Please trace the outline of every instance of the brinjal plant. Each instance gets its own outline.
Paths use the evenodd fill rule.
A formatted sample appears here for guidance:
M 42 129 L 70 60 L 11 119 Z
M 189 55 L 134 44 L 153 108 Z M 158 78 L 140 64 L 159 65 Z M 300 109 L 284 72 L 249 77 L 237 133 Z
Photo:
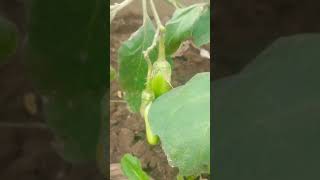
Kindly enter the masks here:
M 174 0 L 168 0 L 175 8 L 173 15 L 164 25 L 160 20 L 154 0 L 141 0 L 142 6 L 143 21 L 141 26 L 137 31 L 133 33 L 129 39 L 124 42 L 118 50 L 118 78 L 121 88 L 124 92 L 124 97 L 131 112 L 140 114 L 144 121 L 147 142 L 151 145 L 161 145 L 167 157 L 168 163 L 173 167 L 177 167 L 179 171 L 178 179 L 184 178 L 195 179 L 203 174 L 210 174 L 210 72 L 204 72 L 197 74 L 185 84 L 178 87 L 173 87 L 171 82 L 174 63 L 172 56 L 179 48 L 184 41 L 188 40 L 192 40 L 196 47 L 200 47 L 210 42 L 210 3 L 206 1 L 187 6 L 184 5 L 182 1 Z M 124 0 L 123 2 L 110 5 L 110 24 L 120 10 L 124 8 L 135 0 Z M 127 169 L 131 166 L 125 166 L 125 174 L 131 179 L 140 180 L 149 178 L 146 176 L 136 177 L 132 177 Z M 153 19 L 150 18 L 148 12 L 152 12 Z M 129 157 L 125 156 L 123 160 L 128 160 Z

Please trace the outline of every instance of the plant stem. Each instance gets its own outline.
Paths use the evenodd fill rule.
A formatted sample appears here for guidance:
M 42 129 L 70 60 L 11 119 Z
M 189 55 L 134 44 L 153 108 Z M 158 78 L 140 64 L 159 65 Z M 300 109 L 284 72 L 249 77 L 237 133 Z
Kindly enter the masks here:
M 164 33 L 160 33 L 159 38 L 159 45 L 158 60 L 160 61 L 164 61 L 166 60 L 165 53 L 165 44 Z
M 110 25 L 112 21 L 116 15 L 118 11 L 119 11 L 128 5 L 132 2 L 134 1 L 132 0 L 124 0 L 123 2 L 119 3 L 115 3 L 115 4 L 110 6 Z
M 143 14 L 143 24 L 144 26 L 148 17 L 147 6 L 146 0 L 142 0 L 142 4 Z
M 147 83 L 147 89 L 150 85 L 151 76 L 152 68 L 152 63 L 149 56 L 150 52 L 156 47 L 158 39 L 159 39 L 159 48 L 158 59 L 165 60 L 165 53 L 164 36 L 165 28 L 162 24 L 157 11 L 154 4 L 153 0 L 150 0 L 150 5 L 156 22 L 157 28 L 154 36 L 153 41 L 150 47 L 149 47 L 143 52 L 145 60 L 147 61 L 148 67 L 148 71 L 147 80 L 146 85 Z M 143 17 L 144 23 L 145 23 L 147 16 L 148 18 L 147 9 L 146 0 L 142 0 L 143 8 Z
M 159 35 L 160 30 L 158 28 L 155 33 L 153 41 L 150 47 L 149 47 L 143 52 L 145 60 L 147 61 L 148 67 L 147 82 L 146 82 L 148 87 L 149 87 L 151 78 L 152 67 L 152 63 L 150 58 L 149 55 L 152 50 L 157 44 L 157 39 Z
M 150 0 L 151 9 L 152 11 L 157 24 L 157 26 L 160 30 L 160 32 L 164 31 L 165 28 L 164 27 L 161 22 L 157 11 L 155 7 L 154 1 L 152 0 Z
M 157 28 L 158 28 L 160 32 L 158 36 L 159 36 L 159 46 L 158 60 L 165 60 L 165 49 L 164 38 L 165 28 L 162 24 L 157 11 L 155 7 L 154 1 L 152 0 L 150 0 L 150 3 L 151 7 L 155 20 L 157 24 Z M 154 37 L 157 38 L 158 38 L 158 37 Z
M 152 49 L 152 44 L 151 46 L 144 51 L 143 50 L 144 59 L 146 60 L 148 68 L 146 84 L 147 88 L 150 88 L 150 84 L 152 68 L 152 63 L 149 57 L 149 54 Z M 143 17 L 143 27 L 146 28 L 146 23 L 148 17 L 149 19 L 147 9 L 147 4 L 146 0 L 142 0 Z M 157 33 L 156 31 L 155 35 L 155 37 Z

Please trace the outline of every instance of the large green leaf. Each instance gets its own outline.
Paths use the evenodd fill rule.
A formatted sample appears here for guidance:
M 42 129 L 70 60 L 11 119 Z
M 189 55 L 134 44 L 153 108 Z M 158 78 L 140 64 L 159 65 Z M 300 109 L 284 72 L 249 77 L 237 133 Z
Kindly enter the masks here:
M 193 40 L 195 44 L 195 45 L 199 47 L 210 42 L 210 8 L 206 8 L 206 9 L 201 15 L 195 24 L 192 33 Z
M 44 104 L 45 119 L 58 137 L 64 141 L 62 150 L 64 158 L 71 161 L 90 160 L 96 160 L 96 150 L 99 134 L 101 119 L 100 102 L 106 90 L 108 80 L 108 50 L 106 6 L 104 0 L 80 0 L 75 2 L 70 0 L 33 0 L 31 6 L 29 27 L 28 56 L 26 64 L 30 72 L 35 85 L 41 94 L 49 99 Z
M 182 42 L 190 38 L 191 38 L 192 33 L 195 24 L 206 9 L 205 10 L 205 6 L 202 2 L 202 4 L 196 4 L 189 6 L 185 8 L 178 9 L 174 12 L 173 16 L 166 24 L 165 42 L 166 50 L 167 55 L 170 55 L 174 53 L 179 47 Z
M 5 63 L 9 55 L 11 55 L 15 52 L 17 45 L 17 38 L 18 34 L 16 27 L 13 23 L 1 16 L 0 17 L 0 65 L 3 63 Z
M 213 123 L 214 160 L 213 173 L 215 179 L 220 180 L 236 179 L 241 180 L 277 180 L 288 179 L 292 180 L 309 179 L 319 179 L 318 167 L 320 146 L 318 142 L 320 135 L 320 115 L 319 111 L 320 103 L 320 85 L 319 81 L 320 73 L 319 69 L 320 65 L 320 35 L 312 34 L 304 34 L 279 39 L 263 52 L 237 76 L 215 82 L 214 94 Z
M 126 154 L 122 157 L 121 162 L 121 167 L 123 172 L 125 176 L 127 176 L 129 180 L 149 180 L 149 179 L 148 175 L 144 172 L 141 166 L 140 160 L 130 154 Z
M 161 96 L 151 105 L 149 116 L 150 125 L 153 132 L 159 136 L 164 150 L 167 156 L 170 165 L 173 166 L 178 167 L 180 174 L 184 176 L 197 175 L 201 173 L 208 173 L 210 165 L 210 73 L 200 73 L 196 75 L 184 85 L 176 88 Z
M 121 86 L 125 93 L 125 98 L 128 103 L 129 107 L 133 112 L 137 112 L 139 110 L 141 102 L 141 94 L 145 86 L 146 79 L 147 75 L 147 64 L 144 57 L 143 52 L 145 50 L 150 46 L 151 46 L 155 32 L 154 27 L 150 19 L 148 17 L 145 25 L 141 26 L 130 38 L 130 39 L 123 43 L 118 52 L 119 66 L 119 81 Z M 155 50 L 150 55 L 151 60 L 155 61 L 156 57 Z

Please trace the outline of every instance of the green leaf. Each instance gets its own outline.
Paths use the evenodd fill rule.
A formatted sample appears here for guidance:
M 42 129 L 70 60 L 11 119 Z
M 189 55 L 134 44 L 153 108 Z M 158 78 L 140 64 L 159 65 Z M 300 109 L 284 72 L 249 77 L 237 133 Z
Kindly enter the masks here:
M 149 178 L 148 176 L 142 169 L 140 161 L 135 157 L 129 154 L 126 154 L 122 157 L 121 162 L 121 167 L 123 172 L 125 176 L 127 176 L 129 180 L 149 180 Z
M 259 55 L 238 75 L 214 82 L 214 104 L 213 113 L 214 125 L 213 136 L 215 157 L 213 166 L 215 179 L 226 180 L 232 179 L 243 180 L 253 180 L 288 179 L 292 180 L 309 179 L 320 179 L 318 168 L 320 146 L 318 142 L 320 135 L 320 116 L 319 112 L 320 102 L 320 85 L 319 81 L 320 73 L 319 69 L 320 65 L 320 34 L 303 34 L 278 39 Z
M 162 144 L 162 147 L 167 156 L 170 165 L 179 168 L 179 172 L 181 176 L 199 175 L 202 173 L 209 173 L 210 159 L 210 73 L 200 73 L 196 75 L 184 85 L 176 88 L 161 96 L 152 104 L 149 114 L 149 119 L 152 132 L 159 136 Z
M 46 121 L 57 137 L 63 141 L 61 151 L 62 154 L 65 159 L 73 162 L 92 160 L 96 160 L 96 150 L 100 132 L 101 116 L 100 102 L 106 91 L 107 84 L 109 80 L 107 75 L 108 59 L 106 9 L 104 0 L 80 0 L 76 2 L 72 2 L 68 0 L 50 0 L 46 1 L 38 0 L 33 0 L 31 4 L 30 19 L 28 28 L 28 57 L 26 60 L 26 64 L 37 89 L 47 100 L 44 104 L 43 110 Z
M 166 50 L 166 54 L 169 55 L 173 54 L 179 47 L 182 42 L 190 38 L 191 38 L 192 32 L 194 28 L 195 23 L 196 23 L 204 10 L 204 4 L 195 4 L 184 8 L 178 9 L 174 12 L 173 16 L 166 24 L 165 42 Z
M 140 27 L 130 38 L 130 39 L 123 43 L 118 52 L 119 66 L 119 81 L 121 86 L 125 93 L 125 98 L 128 103 L 130 109 L 134 112 L 138 112 L 140 107 L 141 101 L 141 94 L 145 86 L 147 74 L 147 64 L 145 58 L 144 60 L 143 51 L 147 49 L 152 43 L 155 32 L 154 27 L 150 19 L 148 18 L 144 26 Z M 155 62 L 157 52 L 153 51 L 150 56 L 151 60 Z
M 13 23 L 1 16 L 0 17 L 0 65 L 3 63 L 5 63 L 8 57 L 14 53 L 17 47 L 17 38 L 18 34 L 16 26 Z
M 195 24 L 194 27 L 192 34 L 193 40 L 196 46 L 200 47 L 201 46 L 210 42 L 210 8 L 207 8 L 202 14 Z

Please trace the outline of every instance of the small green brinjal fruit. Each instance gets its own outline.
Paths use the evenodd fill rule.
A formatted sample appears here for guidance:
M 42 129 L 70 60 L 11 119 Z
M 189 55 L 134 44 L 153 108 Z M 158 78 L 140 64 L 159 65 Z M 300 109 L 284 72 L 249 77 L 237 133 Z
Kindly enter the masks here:
M 171 67 L 167 60 L 158 60 L 154 62 L 151 77 L 151 86 L 156 98 L 167 92 L 172 89 L 171 82 Z
M 152 103 L 151 101 L 146 107 L 145 109 L 144 116 L 145 123 L 146 129 L 146 134 L 148 143 L 152 145 L 157 145 L 159 142 L 159 138 L 158 136 L 153 134 L 151 130 L 148 118 L 148 114 Z
M 142 91 L 141 99 L 140 112 L 141 116 L 144 117 L 145 111 L 146 108 L 148 104 L 152 102 L 155 98 L 155 96 L 153 92 L 154 91 L 148 90 L 150 89 L 146 89 Z

